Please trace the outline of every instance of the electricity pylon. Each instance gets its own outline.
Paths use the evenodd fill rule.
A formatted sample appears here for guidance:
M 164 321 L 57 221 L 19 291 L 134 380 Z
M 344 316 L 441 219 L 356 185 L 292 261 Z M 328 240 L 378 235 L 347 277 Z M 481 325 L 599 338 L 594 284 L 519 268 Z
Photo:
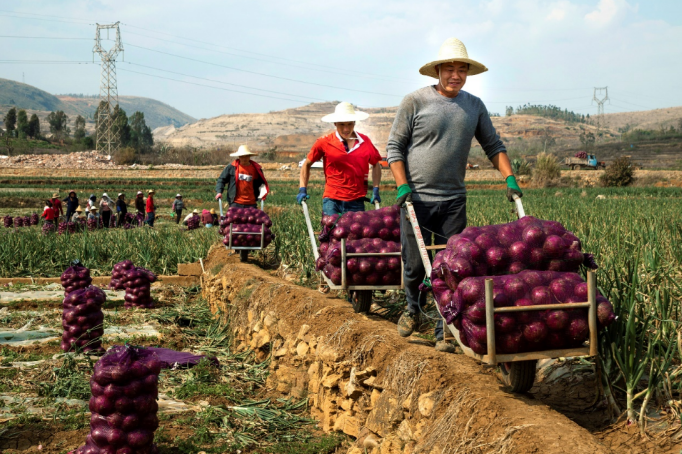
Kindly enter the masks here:
M 603 122 L 604 110 L 604 104 L 606 101 L 610 101 L 608 95 L 608 87 L 595 87 L 594 90 L 593 101 L 597 103 L 598 110 L 597 117 L 597 121 L 598 135 Z
M 115 120 L 114 115 L 115 108 L 118 104 L 118 98 L 116 72 L 116 59 L 119 53 L 124 51 L 120 36 L 119 21 L 114 24 L 104 25 L 97 24 L 95 43 L 93 50 L 93 62 L 95 53 L 99 53 L 101 60 L 100 101 L 97 112 L 96 150 L 111 155 L 120 148 L 118 132 L 114 127 Z M 113 47 L 107 51 L 101 46 L 101 30 L 106 30 L 108 40 L 109 30 L 115 30 L 116 36 Z

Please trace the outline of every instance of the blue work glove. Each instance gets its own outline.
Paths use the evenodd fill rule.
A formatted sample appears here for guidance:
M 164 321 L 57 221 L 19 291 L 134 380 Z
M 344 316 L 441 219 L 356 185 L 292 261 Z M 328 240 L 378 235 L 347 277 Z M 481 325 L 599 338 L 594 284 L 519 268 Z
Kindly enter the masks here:
M 309 199 L 309 195 L 307 193 L 307 188 L 303 187 L 301 187 L 296 198 L 297 198 L 297 203 L 300 205 L 305 200 Z
M 373 190 L 373 194 L 370 201 L 372 204 L 376 201 L 380 203 L 381 203 L 381 198 L 379 194 L 379 187 L 374 187 Z

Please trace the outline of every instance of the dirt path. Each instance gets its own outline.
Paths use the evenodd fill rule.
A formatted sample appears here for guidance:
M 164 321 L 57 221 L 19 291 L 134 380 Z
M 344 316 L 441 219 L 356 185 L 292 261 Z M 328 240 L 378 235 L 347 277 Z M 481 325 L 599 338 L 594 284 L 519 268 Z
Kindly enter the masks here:
M 240 263 L 219 249 L 208 261 L 208 270 L 222 262 L 226 263 L 217 276 L 203 277 L 203 292 L 214 310 L 229 312 L 242 348 L 250 347 L 261 351 L 263 358 L 273 353 L 271 386 L 285 394 L 308 393 L 314 412 L 326 430 L 338 430 L 357 437 L 359 448 L 364 439 L 371 435 L 400 449 L 395 451 L 382 448 L 380 452 L 442 452 L 430 450 L 436 446 L 449 453 L 448 446 L 469 446 L 463 452 L 553 453 L 608 453 L 613 452 L 586 430 L 541 402 L 525 396 L 507 393 L 496 376 L 465 356 L 437 353 L 430 343 L 414 337 L 406 339 L 397 336 L 395 325 L 377 316 L 354 314 L 349 304 L 337 298 L 293 285 L 251 265 Z M 371 374 L 376 373 L 369 386 L 354 384 L 354 376 Z M 475 444 L 489 443 L 490 449 L 472 449 Z

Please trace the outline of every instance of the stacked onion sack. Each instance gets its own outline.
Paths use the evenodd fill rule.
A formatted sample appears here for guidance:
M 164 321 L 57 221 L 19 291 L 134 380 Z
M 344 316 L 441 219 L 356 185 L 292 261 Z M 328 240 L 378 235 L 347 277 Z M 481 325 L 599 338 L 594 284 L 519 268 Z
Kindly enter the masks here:
M 90 383 L 92 396 L 89 403 L 91 414 L 90 425 L 91 431 L 86 440 L 85 445 L 75 450 L 74 454 L 92 454 L 117 453 L 121 454 L 146 453 L 158 453 L 157 447 L 153 444 L 154 434 L 159 422 L 157 416 L 158 378 L 161 368 L 161 363 L 155 354 L 143 348 L 127 346 L 113 346 L 95 365 Z
M 46 223 L 42 225 L 42 234 L 46 235 L 55 231 L 56 227 L 54 224 L 50 224 Z
M 195 215 L 191 217 L 187 220 L 187 226 L 188 230 L 192 230 L 197 229 L 200 227 L 200 219 L 199 215 Z
M 340 240 L 346 238 L 346 253 L 377 253 L 400 252 L 400 207 L 397 205 L 366 212 L 348 212 L 342 215 L 322 216 L 322 231 L 320 238 L 319 257 L 315 268 L 322 271 L 335 285 L 341 284 L 341 259 Z M 348 283 L 352 285 L 396 285 L 400 283 L 400 256 L 384 257 L 351 257 L 346 260 Z
M 102 351 L 101 340 L 103 333 L 103 313 L 101 308 L 107 298 L 104 292 L 97 287 L 91 285 L 92 280 L 88 269 L 79 263 L 73 263 L 61 276 L 61 283 L 65 290 L 65 298 L 63 302 L 62 325 L 64 330 L 62 336 L 61 349 L 66 352 L 76 348 L 86 351 Z
M 10 215 L 6 215 L 3 219 L 3 223 L 5 227 L 5 228 L 9 228 L 13 227 L 13 219 Z
M 230 224 L 232 224 L 232 246 L 241 247 L 260 247 L 261 243 L 261 230 L 264 234 L 263 247 L 265 247 L 271 243 L 275 236 L 270 229 L 272 222 L 268 215 L 262 210 L 255 208 L 239 208 L 233 207 L 228 210 L 224 218 L 220 219 L 220 225 L 219 234 L 225 236 L 223 242 L 225 245 L 229 245 L 229 240 Z
M 31 226 L 38 225 L 39 223 L 39 217 L 37 213 L 33 213 L 30 217 L 30 224 Z
M 112 277 L 109 286 L 110 289 L 117 290 L 124 290 L 125 288 L 124 282 L 126 274 L 134 268 L 132 261 L 128 260 L 124 260 L 114 265 L 112 272 Z
M 93 231 L 97 229 L 98 227 L 98 218 L 88 218 L 86 222 L 87 228 L 89 231 Z
M 18 216 L 13 219 L 14 223 L 14 227 L 23 227 L 24 223 L 24 218 L 20 216 Z
M 150 294 L 151 283 L 156 282 L 156 275 L 150 271 L 140 267 L 134 267 L 127 270 L 121 282 L 125 288 L 124 307 L 129 308 L 133 307 L 150 308 L 154 307 L 154 302 Z
M 487 352 L 485 317 L 484 280 L 494 275 L 494 307 L 573 303 L 587 301 L 587 285 L 578 273 L 581 265 L 596 268 L 592 255 L 581 252 L 581 241 L 558 222 L 539 220 L 529 215 L 511 223 L 480 227 L 468 227 L 461 233 L 448 239 L 447 248 L 436 255 L 431 276 L 431 284 L 440 309 L 447 322 L 459 328 L 461 341 L 477 353 L 483 354 Z M 496 348 L 499 353 L 512 353 L 574 347 L 583 343 L 589 334 L 587 327 L 587 309 L 543 311 L 533 311 L 495 315 Z M 600 327 L 607 326 L 615 319 L 611 305 L 602 295 L 597 297 Z

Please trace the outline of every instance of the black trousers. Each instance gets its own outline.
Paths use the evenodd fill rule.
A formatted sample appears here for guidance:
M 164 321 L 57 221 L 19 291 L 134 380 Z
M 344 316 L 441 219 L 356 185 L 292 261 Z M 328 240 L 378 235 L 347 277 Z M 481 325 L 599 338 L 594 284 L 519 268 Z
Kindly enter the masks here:
M 436 202 L 413 202 L 415 213 L 426 245 L 437 244 L 437 245 L 446 244 L 448 239 L 452 236 L 462 232 L 466 226 L 466 197 L 460 197 L 451 200 Z M 404 266 L 404 284 L 408 311 L 414 314 L 419 313 L 426 300 L 426 293 L 420 295 L 419 286 L 425 278 L 425 271 L 412 226 L 407 217 L 407 211 L 402 207 L 400 225 L 401 233 L 402 258 Z M 443 331 L 442 318 L 437 323 L 434 336 L 440 341 L 443 337 Z
M 102 211 L 102 215 L 101 215 L 104 228 L 109 228 L 110 224 L 111 215 L 111 211 Z

